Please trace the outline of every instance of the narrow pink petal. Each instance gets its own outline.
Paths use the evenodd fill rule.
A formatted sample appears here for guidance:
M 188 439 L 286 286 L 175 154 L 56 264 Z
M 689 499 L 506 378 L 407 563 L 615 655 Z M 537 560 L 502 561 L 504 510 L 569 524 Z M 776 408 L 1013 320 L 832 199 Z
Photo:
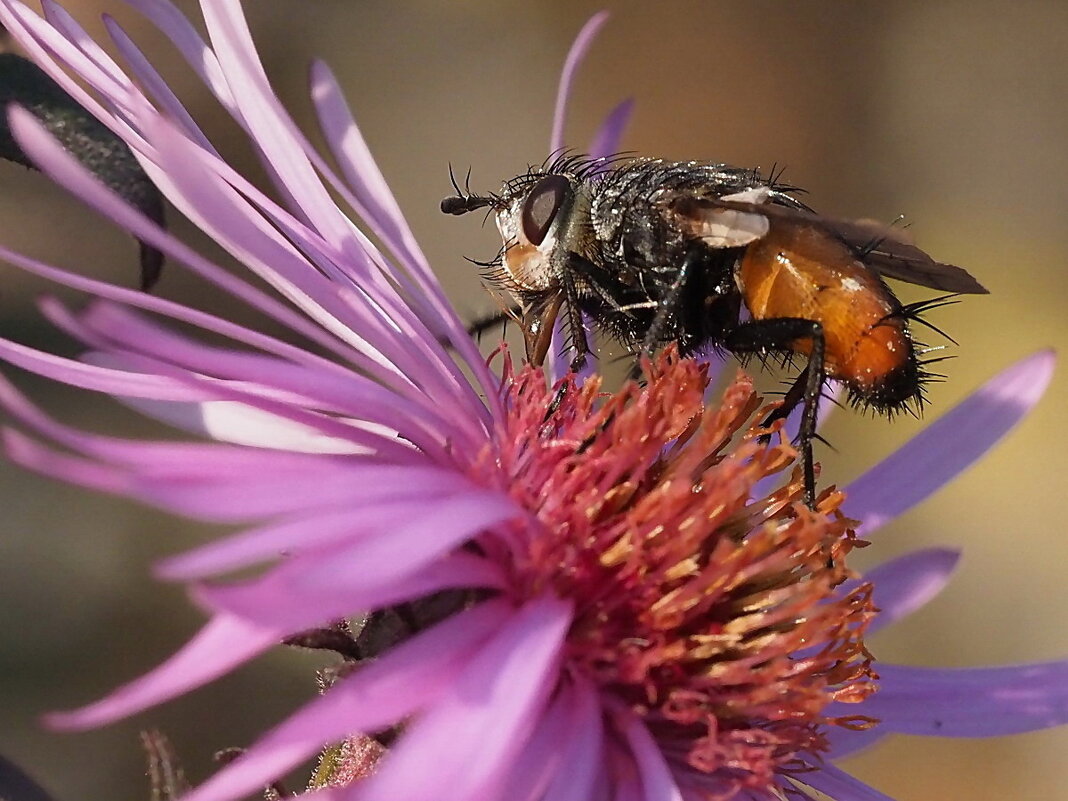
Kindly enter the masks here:
M 834 705 L 838 715 L 851 706 L 852 711 L 873 716 L 881 721 L 880 729 L 887 732 L 948 737 L 990 737 L 1034 731 L 1068 723 L 1068 660 L 1013 666 L 954 669 L 936 669 L 879 663 L 880 691 L 859 705 Z
M 53 267 L 0 247 L 0 258 L 22 270 L 89 294 L 175 319 L 224 336 L 232 340 L 298 363 L 310 365 L 328 371 L 348 373 L 345 367 L 307 350 L 214 315 L 191 308 L 139 290 L 130 289 L 95 280 L 61 269 Z
M 634 105 L 634 98 L 628 98 L 616 105 L 609 113 L 591 141 L 588 152 L 592 158 L 608 158 L 619 153 L 621 139 L 633 113 Z
M 421 437 L 417 428 L 408 430 L 405 437 L 395 427 L 373 420 L 354 420 L 303 408 L 309 404 L 308 399 L 251 382 L 235 382 L 206 377 L 171 363 L 164 351 L 158 359 L 103 342 L 107 334 L 89 329 L 57 306 L 51 305 L 47 312 L 48 319 L 67 332 L 76 333 L 84 340 L 98 346 L 113 348 L 115 356 L 133 372 L 160 375 L 171 378 L 201 392 L 200 397 L 216 401 L 232 401 L 275 419 L 276 426 L 288 422 L 307 435 L 323 437 L 322 443 L 329 443 L 327 450 L 338 452 L 373 453 L 384 459 L 398 464 L 425 461 L 429 458 L 445 462 L 454 461 L 445 443 Z M 333 440 L 352 443 L 356 448 L 339 448 Z M 142 351 L 149 350 L 149 341 L 144 341 L 139 344 Z M 112 330 L 111 336 L 118 339 L 122 332 Z M 291 434 L 295 428 L 291 425 L 287 428 Z M 465 440 L 460 444 L 475 446 Z M 213 368 L 209 365 L 204 368 L 210 372 Z M 457 450 L 462 454 L 471 451 Z
M 488 801 L 501 797 L 502 782 L 511 763 L 531 733 L 558 678 L 560 653 L 571 618 L 570 604 L 551 598 L 542 598 L 527 603 L 475 656 L 438 703 L 416 720 L 377 772 L 360 785 L 353 797 L 362 801 L 469 801 L 473 798 Z
M 227 292 L 331 352 L 346 358 L 351 358 L 351 350 L 326 333 L 322 328 L 208 261 L 142 215 L 101 184 L 79 164 L 44 130 L 36 119 L 21 109 L 13 108 L 9 113 L 11 127 L 21 147 L 42 171 L 74 194 L 141 240 L 164 252 L 168 257 L 186 264 L 192 269 Z
M 1026 416 L 1043 395 L 1051 379 L 1055 361 L 1053 351 L 1042 351 L 1015 364 L 986 383 L 965 400 L 931 424 L 891 456 L 851 483 L 845 490 L 847 497 L 841 509 L 847 516 L 862 521 L 857 531 L 866 537 L 882 525 L 920 502 L 969 467 Z
M 241 481 L 254 475 L 256 466 L 269 460 L 277 474 L 287 473 L 298 476 L 313 471 L 327 472 L 338 470 L 348 473 L 365 469 L 369 463 L 363 460 L 323 457 L 320 453 L 270 452 L 248 448 L 196 443 L 158 442 L 121 439 L 82 432 L 50 418 L 16 390 L 10 382 L 0 376 L 0 404 L 24 424 L 66 446 L 96 458 L 138 468 L 143 477 L 152 479 L 215 480 L 233 478 Z M 430 478 L 431 486 L 438 485 L 446 488 L 467 487 L 467 481 L 451 470 L 430 465 L 412 466 L 412 476 Z M 379 462 L 374 464 L 375 471 L 382 466 Z
M 124 0 L 148 19 L 170 40 L 223 106 L 236 116 L 236 106 L 215 55 L 183 12 L 168 0 Z
M 48 725 L 59 729 L 76 730 L 99 726 L 133 714 L 168 700 L 212 681 L 262 653 L 282 640 L 283 632 L 273 628 L 262 627 L 228 615 L 218 615 L 207 623 L 196 636 L 167 661 L 149 673 L 115 691 L 102 700 L 75 711 L 50 714 L 46 719 Z
M 195 519 L 224 523 L 244 523 L 265 521 L 273 517 L 324 508 L 353 508 L 361 504 L 408 498 L 415 505 L 425 494 L 408 467 L 381 466 L 372 464 L 356 469 L 325 470 L 321 465 L 305 476 L 272 472 L 272 452 L 262 450 L 261 473 L 247 478 L 231 477 L 225 481 L 212 475 L 201 478 L 187 478 L 185 484 L 176 484 L 172 476 L 136 474 L 130 493 L 143 501 Z
M 57 356 L 0 338 L 0 359 L 10 364 L 48 378 L 77 387 L 113 394 L 123 394 L 127 396 L 171 400 L 198 400 L 206 397 L 206 393 L 163 376 L 141 374 L 91 365 Z
M 294 593 L 286 586 L 280 594 L 271 593 L 271 583 L 266 582 L 258 587 L 266 590 L 257 597 L 248 592 L 239 600 L 250 607 L 258 600 L 252 618 L 283 624 L 294 630 L 326 625 L 333 620 L 359 612 L 372 611 L 422 598 L 443 591 L 456 589 L 498 591 L 506 589 L 506 581 L 499 567 L 488 560 L 461 551 L 447 556 L 397 580 L 386 583 L 369 580 L 358 586 L 354 585 L 332 591 Z M 232 598 L 211 587 L 201 587 L 194 592 L 195 599 L 205 607 L 224 611 L 230 605 L 236 606 Z
M 414 268 L 424 264 L 425 260 L 391 191 L 359 130 L 333 73 L 325 63 L 316 60 L 312 65 L 311 94 L 323 133 L 345 177 L 352 189 L 359 210 L 372 228 L 397 254 Z M 427 283 L 437 286 L 438 282 L 433 274 L 419 270 L 416 277 L 421 286 Z
M 374 603 L 391 585 L 419 572 L 479 533 L 519 513 L 508 498 L 488 492 L 469 492 L 450 499 L 413 504 L 410 512 L 385 529 L 326 551 L 288 560 L 264 576 L 239 584 L 203 588 L 199 593 L 200 600 L 214 608 L 265 621 L 273 621 L 295 628 L 311 625 L 322 617 L 308 621 L 308 612 L 328 614 L 349 613 Z M 440 580 L 462 583 L 461 579 L 450 579 L 446 576 Z
M 511 497 L 494 490 L 480 491 L 471 490 L 436 503 L 427 515 L 418 515 L 415 509 L 407 522 L 399 520 L 390 535 L 367 539 L 337 553 L 338 563 L 324 565 L 323 569 L 305 577 L 304 581 L 313 584 L 321 583 L 341 587 L 352 581 L 351 566 L 356 565 L 373 573 L 378 581 L 397 579 L 414 568 L 431 561 L 481 532 L 507 521 L 522 517 L 528 514 Z
M 640 775 L 643 789 L 641 798 L 647 801 L 681 801 L 681 792 L 659 747 L 644 723 L 631 711 L 622 706 L 613 704 L 613 718 L 616 726 L 626 742 Z
M 547 798 L 556 800 L 557 796 L 548 790 L 551 784 L 559 775 L 558 765 L 570 739 L 575 716 L 574 711 L 575 698 L 572 687 L 565 685 L 560 687 L 548 707 L 538 720 L 535 731 L 511 765 L 506 782 L 500 793 L 501 797 L 513 801 L 536 801 Z
M 68 41 L 76 46 L 102 73 L 106 74 L 121 92 L 133 90 L 133 85 L 118 66 L 69 13 L 54 0 L 42 0 L 42 9 L 46 20 Z
M 812 765 L 813 771 L 798 774 L 798 781 L 819 791 L 835 801 L 894 801 L 890 797 L 851 776 L 833 765 L 823 762 Z
M 96 489 L 124 494 L 192 517 L 219 522 L 249 522 L 331 505 L 342 506 L 409 498 L 432 498 L 437 494 L 467 490 L 470 483 L 460 474 L 443 468 L 382 464 L 380 460 L 368 461 L 352 457 L 332 457 L 218 445 L 167 442 L 159 443 L 121 440 L 78 432 L 44 416 L 5 383 L 0 383 L 5 405 L 26 423 L 69 446 L 136 470 L 118 470 L 50 451 L 13 431 L 6 431 L 5 443 L 12 458 L 32 469 Z
M 426 310 L 420 315 L 439 336 L 445 336 L 452 342 L 492 404 L 496 402 L 495 383 L 478 351 L 422 254 L 344 99 L 335 77 L 327 65 L 315 60 L 312 65 L 311 94 L 325 138 L 352 189 L 350 196 L 345 186 L 336 186 L 382 239 L 397 252 L 425 296 L 421 299 L 412 291 L 413 302 Z M 404 285 L 405 276 L 394 269 L 393 276 Z
M 298 294 L 292 294 L 294 291 L 292 283 L 286 284 L 281 284 L 277 281 L 271 281 L 275 286 L 284 289 L 288 288 L 290 293 L 290 297 L 312 315 L 317 317 L 322 324 L 331 329 L 334 333 L 352 344 L 356 342 L 354 338 L 353 329 L 360 326 L 347 325 L 332 326 L 332 317 L 324 317 L 321 309 L 313 305 L 309 305 L 310 301 L 306 299 L 302 300 L 302 296 Z M 174 195 L 176 188 L 172 179 L 172 175 L 178 174 L 172 169 L 168 170 L 165 164 L 162 172 L 152 164 L 145 164 L 146 168 L 158 182 L 161 181 L 161 186 L 167 193 L 172 195 L 172 199 L 179 203 L 182 208 L 196 220 L 204 224 L 210 220 L 213 215 L 198 215 L 193 207 L 184 201 L 179 202 L 178 196 Z M 265 201 L 261 197 L 260 193 L 250 186 L 238 176 L 232 174 L 232 171 L 225 165 L 216 164 L 214 168 L 218 170 L 221 174 L 225 173 L 230 181 L 240 188 L 248 197 L 253 198 L 262 206 Z M 307 238 L 300 235 L 296 236 L 292 236 L 294 228 L 283 221 L 280 222 L 278 215 L 274 214 L 271 219 L 274 225 L 280 227 L 291 234 L 291 238 L 297 241 L 308 241 Z M 481 410 L 481 405 L 477 403 L 478 399 L 471 394 L 471 388 L 464 382 L 457 382 L 458 389 L 465 391 L 469 397 L 469 401 L 473 398 L 477 408 Z M 246 293 L 250 292 L 249 288 L 244 286 L 237 282 L 235 287 L 232 277 L 230 280 L 231 284 L 228 288 L 239 293 Z M 277 233 L 273 227 L 269 227 L 259 232 L 263 238 L 268 238 L 273 235 L 277 237 Z M 301 284 L 303 288 L 307 289 L 311 280 L 315 277 L 314 273 L 308 275 L 306 267 L 304 271 L 306 274 Z M 481 374 L 485 373 L 485 367 L 476 361 L 471 363 L 476 372 Z M 451 360 L 443 359 L 439 364 L 444 365 L 447 370 L 454 372 L 455 368 L 452 364 Z M 152 236 L 147 237 L 135 231 L 133 232 L 145 241 L 152 242 Z M 387 358 L 379 361 L 379 367 L 391 364 L 391 360 Z M 120 217 L 113 208 L 105 211 L 114 217 Z M 124 209 L 134 217 L 140 223 L 145 222 L 139 219 L 139 215 L 128 210 Z M 332 262 L 326 262 L 318 265 L 324 269 L 331 267 Z M 136 226 L 131 224 L 125 220 L 119 220 L 125 225 L 133 230 Z M 270 271 L 265 272 L 260 268 L 261 275 L 270 280 Z M 316 334 L 321 338 L 324 332 L 311 330 L 314 339 Z M 217 273 L 211 276 L 213 281 L 225 276 L 221 275 Z M 108 201 L 114 201 L 115 205 L 122 206 L 121 203 L 113 198 L 108 197 Z M 151 128 L 152 118 L 150 117 L 145 123 Z M 484 384 L 488 374 L 480 376 Z M 416 340 L 419 345 L 426 344 L 424 340 Z M 304 328 L 301 333 L 309 334 L 309 329 Z M 489 398 L 492 403 L 497 403 L 494 397 Z M 218 231 L 215 231 L 216 238 L 222 234 Z M 361 365 L 366 369 L 372 369 L 366 364 Z M 168 148 L 165 143 L 162 150 L 166 151 Z M 338 314 L 339 310 L 335 309 L 333 314 Z M 79 168 L 75 165 L 73 170 L 77 171 Z M 400 342 L 404 343 L 406 341 L 401 338 Z M 107 196 L 106 190 L 102 190 L 106 196 Z M 32 127 L 32 123 L 30 123 L 28 127 Z M 166 252 L 167 248 L 161 248 Z M 88 182 L 92 183 L 91 177 Z M 278 242 L 282 243 L 283 239 Z M 300 329 L 299 325 L 295 326 Z M 446 308 L 448 304 L 444 304 Z M 432 343 L 436 346 L 436 342 Z
M 39 66 L 75 100 L 136 151 L 146 146 L 143 139 L 126 123 L 107 111 L 94 96 L 64 70 L 70 68 L 86 80 L 102 87 L 115 85 L 88 58 L 37 15 L 21 3 L 14 0 L 0 0 L 0 23 L 25 49 L 32 60 Z M 116 100 L 126 99 L 127 92 L 121 90 Z
M 828 744 L 827 758 L 834 760 L 842 759 L 860 752 L 874 746 L 891 732 L 877 725 L 869 729 L 863 730 L 852 730 L 836 726 L 826 726 L 825 733 Z
M 203 3 L 201 7 L 205 23 L 217 57 L 249 133 L 293 200 L 303 212 L 304 219 L 310 222 L 327 241 L 337 244 L 352 238 L 351 227 L 329 195 L 306 156 L 293 122 L 283 109 L 268 84 L 240 6 L 236 3 Z
M 382 264 L 392 281 L 404 290 L 407 301 L 430 330 L 419 335 L 439 352 L 438 339 L 447 339 L 453 343 L 458 354 L 494 404 L 496 383 L 486 369 L 484 361 L 449 302 L 402 215 L 354 120 L 333 74 L 325 64 L 315 61 L 312 66 L 311 93 L 325 138 L 344 174 L 349 186 L 340 183 L 326 164 L 312 152 L 311 157 L 317 167 L 395 254 L 405 269 L 401 270 Z M 475 389 L 453 368 L 460 399 L 467 398 Z M 452 359 L 442 362 L 452 368 Z
M 4 455 L 14 463 L 32 471 L 66 482 L 101 492 L 119 495 L 129 495 L 133 492 L 130 479 L 126 473 L 97 463 L 60 453 L 45 447 L 16 430 L 5 427 L 0 432 Z
M 215 158 L 198 148 L 167 121 L 157 117 L 145 121 L 146 132 L 158 151 L 158 167 L 167 176 L 170 186 L 169 199 L 226 250 L 263 278 L 320 324 L 363 355 L 368 369 L 385 377 L 404 374 L 379 351 L 389 343 L 380 341 L 370 342 L 355 333 L 365 327 L 353 314 L 352 306 L 341 303 L 336 294 L 337 285 L 318 273 L 301 253 L 241 194 L 213 170 Z
M 126 61 L 138 85 L 144 87 L 148 91 L 158 107 L 180 125 L 185 133 L 197 144 L 210 152 L 217 153 L 206 136 L 163 78 L 125 31 L 123 27 L 110 15 L 105 13 L 102 17 L 103 22 L 117 49 Z
M 408 396 L 426 401 L 433 388 L 464 397 L 464 408 L 477 413 L 483 406 L 466 381 L 462 383 L 450 359 L 440 352 L 441 359 L 426 358 L 399 325 L 403 319 L 389 320 L 380 305 L 369 298 L 354 304 L 357 293 L 340 294 L 338 286 L 321 275 L 278 229 L 277 220 L 268 220 L 246 200 L 246 196 L 217 174 L 214 158 L 193 146 L 165 121 L 159 119 L 146 122 L 152 141 L 159 146 L 161 167 L 172 177 L 172 199 L 210 235 L 326 329 L 351 346 L 359 357 L 350 359 L 381 382 Z M 430 390 L 415 389 L 413 385 L 429 384 Z
M 155 575 L 171 581 L 189 581 L 239 569 L 277 558 L 282 554 L 295 555 L 307 551 L 392 530 L 398 520 L 411 516 L 413 498 L 403 500 L 361 504 L 356 509 L 332 510 L 313 510 L 311 514 L 235 534 L 213 541 L 193 550 L 159 562 Z M 424 504 L 432 501 L 433 495 L 423 495 Z
M 221 801 L 244 796 L 266 785 L 329 743 L 356 732 L 375 732 L 404 719 L 434 703 L 455 680 L 458 673 L 485 642 L 506 624 L 515 611 L 504 601 L 489 601 L 452 617 L 416 635 L 340 681 L 253 745 L 247 752 L 185 797 L 183 801 Z
M 880 565 L 865 574 L 864 580 L 874 584 L 873 597 L 875 607 L 881 611 L 867 630 L 869 635 L 905 617 L 925 605 L 947 585 L 958 563 L 961 554 L 959 550 L 944 548 L 931 548 L 910 553 Z
M 563 752 L 553 780 L 545 794 L 545 798 L 555 801 L 585 801 L 594 797 L 596 785 L 604 769 L 604 737 L 603 712 L 596 687 L 589 680 L 575 679 L 572 695 L 574 700 L 571 733 L 566 745 L 562 745 Z
M 610 14 L 606 11 L 601 11 L 589 19 L 578 34 L 568 54 L 562 71 L 557 93 L 549 149 L 550 154 L 557 154 L 565 148 L 564 128 L 566 124 L 567 108 L 575 76 L 587 52 L 600 30 L 607 21 Z
M 241 403 L 232 401 L 175 402 L 129 398 L 117 398 L 126 406 L 146 416 L 187 432 L 219 442 L 306 453 L 370 455 L 377 451 L 372 447 L 321 434 L 307 426 L 291 422 Z
M 400 436 L 429 453 L 436 453 L 443 445 L 443 440 L 456 438 L 450 420 L 439 417 L 426 404 L 416 403 L 397 395 L 381 385 L 353 372 L 327 371 L 289 363 L 276 358 L 204 345 L 168 330 L 114 304 L 98 301 L 80 319 L 89 331 L 117 345 L 204 375 L 251 383 L 305 396 L 309 400 L 301 405 L 341 411 L 363 421 L 372 422 L 390 429 L 392 438 Z

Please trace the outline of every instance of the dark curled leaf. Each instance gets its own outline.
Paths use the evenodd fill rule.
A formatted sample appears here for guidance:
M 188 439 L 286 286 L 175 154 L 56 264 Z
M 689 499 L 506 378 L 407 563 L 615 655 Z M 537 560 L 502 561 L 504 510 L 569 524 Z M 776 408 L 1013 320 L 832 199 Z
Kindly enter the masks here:
M 145 173 L 126 144 L 117 137 L 79 104 L 37 66 L 23 57 L 10 53 L 0 53 L 0 105 L 5 111 L 0 117 L 0 157 L 34 168 L 13 137 L 8 124 L 6 108 L 13 103 L 24 107 L 37 117 L 58 141 L 103 183 L 160 226 L 164 225 L 164 208 L 161 194 Z M 163 253 L 141 241 L 140 249 L 141 287 L 147 290 L 158 281 L 163 262 Z
M 32 779 L 13 763 L 0 756 L 0 801 L 53 801 L 52 797 Z

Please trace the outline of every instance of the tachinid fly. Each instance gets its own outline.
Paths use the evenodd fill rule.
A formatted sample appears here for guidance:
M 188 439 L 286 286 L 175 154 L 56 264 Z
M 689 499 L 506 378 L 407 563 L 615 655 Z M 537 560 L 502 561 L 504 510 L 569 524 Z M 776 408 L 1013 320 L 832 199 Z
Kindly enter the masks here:
M 811 444 L 815 434 L 816 409 L 825 379 L 843 382 L 853 401 L 885 414 L 921 406 L 927 371 L 909 327 L 923 312 L 950 301 L 952 295 L 987 291 L 963 269 L 936 261 L 888 227 L 819 216 L 793 196 L 799 191 L 757 171 L 704 162 L 676 162 L 659 159 L 590 159 L 564 155 L 506 182 L 499 193 L 480 195 L 461 190 L 441 202 L 442 211 L 456 215 L 489 208 L 505 243 L 496 259 L 486 264 L 491 279 L 514 295 L 529 361 L 540 366 L 550 348 L 554 323 L 561 314 L 576 355 L 571 366 L 581 367 L 589 351 L 582 315 L 638 355 L 675 342 L 683 355 L 714 347 L 742 356 L 805 355 L 808 362 L 767 424 L 804 405 L 799 439 L 804 459 L 806 501 L 812 506 L 816 496 Z M 884 282 L 887 277 L 953 294 L 904 306 Z

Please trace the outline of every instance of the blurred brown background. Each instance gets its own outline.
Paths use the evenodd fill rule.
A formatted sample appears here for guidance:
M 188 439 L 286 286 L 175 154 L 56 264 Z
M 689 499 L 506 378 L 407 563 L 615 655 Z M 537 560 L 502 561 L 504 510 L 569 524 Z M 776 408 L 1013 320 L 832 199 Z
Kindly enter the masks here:
M 606 2 L 615 13 L 577 82 L 568 139 L 582 148 L 604 112 L 626 95 L 637 98 L 637 112 L 623 147 L 647 154 L 788 167 L 787 178 L 809 189 L 811 204 L 827 214 L 891 219 L 906 211 L 918 242 L 939 257 L 966 266 L 993 291 L 933 316 L 961 343 L 945 384 L 932 388 L 931 420 L 1003 366 L 1037 349 L 1068 343 L 1068 156 L 1068 6 L 1054 2 L 804 2 Z M 201 622 L 178 590 L 147 578 L 152 561 L 192 545 L 207 534 L 178 520 L 48 482 L 0 464 L 0 711 L 0 751 L 29 769 L 62 800 L 149 798 L 136 732 L 156 724 L 171 734 L 196 780 L 204 776 L 212 750 L 243 743 L 314 692 L 313 662 L 304 654 L 279 653 L 193 696 L 104 731 L 72 736 L 45 733 L 34 720 L 43 711 L 85 702 L 165 658 Z M 473 185 L 489 189 L 545 155 L 557 75 L 572 36 L 600 3 L 262 0 L 246 4 L 268 68 L 280 94 L 309 129 L 305 66 L 314 54 L 326 58 L 340 75 L 366 137 L 418 235 L 461 311 L 472 316 L 493 307 L 463 255 L 486 257 L 497 247 L 493 230 L 439 215 L 436 204 L 448 190 L 446 164 L 473 165 Z M 872 642 L 878 657 L 917 664 L 965 666 L 1068 657 L 1067 540 L 1061 513 L 1068 460 L 1062 411 L 1068 398 L 1068 373 L 1061 370 L 1040 409 L 983 463 L 880 535 L 865 555 L 869 563 L 919 546 L 950 545 L 967 549 L 960 573 L 947 592 L 916 617 Z M 1068 799 L 1068 730 L 973 742 L 900 738 L 845 765 L 896 799 Z M 134 245 L 33 172 L 0 164 L 0 242 L 51 262 L 132 285 L 137 279 Z M 823 451 L 826 475 L 841 482 L 885 456 L 923 425 L 910 419 L 888 423 L 841 412 L 826 432 L 840 454 Z M 163 40 L 119 3 L 67 2 L 94 33 L 102 7 L 128 25 L 202 121 L 218 112 Z M 48 287 L 0 265 L 0 334 L 71 354 L 75 349 L 38 322 L 32 299 Z M 155 430 L 110 403 L 16 376 L 47 407 L 91 428 L 142 433 Z M 159 293 L 226 312 L 225 302 L 173 266 L 160 282 Z M 230 141 L 232 126 L 208 123 L 221 148 L 250 170 L 247 150 Z M 176 219 L 171 226 L 215 256 L 217 251 Z

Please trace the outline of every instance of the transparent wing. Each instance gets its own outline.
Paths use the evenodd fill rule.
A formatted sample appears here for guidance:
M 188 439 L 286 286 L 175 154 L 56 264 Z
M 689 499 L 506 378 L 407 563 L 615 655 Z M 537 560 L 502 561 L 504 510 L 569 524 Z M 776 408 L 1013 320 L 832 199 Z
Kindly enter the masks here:
M 987 294 L 988 290 L 961 267 L 936 261 L 923 250 L 904 239 L 900 230 L 868 220 L 855 221 L 823 217 L 799 206 L 779 205 L 781 193 L 771 192 L 768 203 L 694 195 L 676 207 L 676 211 L 703 221 L 713 216 L 725 222 L 733 218 L 723 216 L 723 212 L 740 212 L 746 221 L 745 231 L 750 237 L 754 231 L 751 216 L 762 216 L 769 220 L 782 220 L 817 225 L 834 234 L 853 249 L 864 264 L 881 276 L 942 291 L 963 294 Z M 722 241 L 727 242 L 732 238 L 721 236 Z M 735 236 L 739 241 L 745 237 Z

